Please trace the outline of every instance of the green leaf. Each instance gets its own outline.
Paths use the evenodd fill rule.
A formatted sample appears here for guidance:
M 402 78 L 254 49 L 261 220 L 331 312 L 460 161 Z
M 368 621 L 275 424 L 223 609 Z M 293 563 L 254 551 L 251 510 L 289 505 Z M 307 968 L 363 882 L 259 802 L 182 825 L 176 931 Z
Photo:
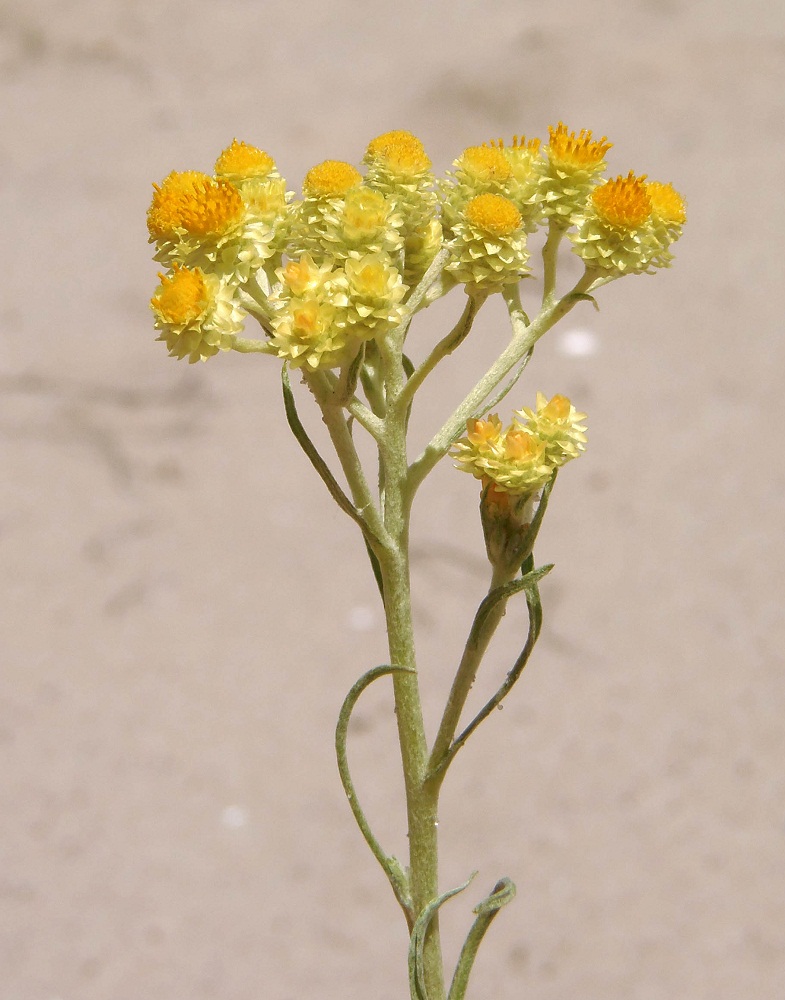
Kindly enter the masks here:
M 468 642 L 476 641 L 477 635 L 482 629 L 489 614 L 500 601 L 505 601 L 521 591 L 526 591 L 529 598 L 537 592 L 537 585 L 553 568 L 555 564 L 548 564 L 538 569 L 527 572 L 524 576 L 493 590 L 481 603 L 475 616 Z
M 573 292 L 565 295 L 562 301 L 565 302 L 576 302 L 581 300 L 588 301 L 592 303 L 596 311 L 600 311 L 599 305 L 596 299 L 590 294 L 583 292 Z
M 354 395 L 357 385 L 360 372 L 364 362 L 365 354 L 365 343 L 363 343 L 351 363 L 347 372 L 345 384 L 342 395 L 347 400 Z
M 491 923 L 501 908 L 509 903 L 516 896 L 516 887 L 510 878 L 504 876 L 494 887 L 491 893 L 474 908 L 474 912 L 477 916 L 468 934 L 460 954 L 448 995 L 448 1000 L 464 1000 L 470 974 L 481 942 Z
M 322 479 L 331 495 L 341 509 L 359 525 L 369 543 L 378 541 L 361 514 L 341 488 L 305 430 L 298 416 L 288 374 L 288 367 L 285 362 L 282 368 L 282 381 L 285 411 L 288 423 L 295 437 L 316 471 Z
M 351 809 L 359 828 L 371 851 L 387 875 L 394 893 L 408 920 L 413 919 L 408 877 L 399 861 L 386 853 L 373 833 L 358 800 L 348 764 L 347 741 L 348 728 L 351 716 L 358 699 L 367 687 L 380 677 L 397 672 L 415 672 L 414 668 L 394 665 L 382 665 L 371 669 L 361 676 L 352 687 L 343 702 L 336 725 L 335 744 L 339 775 Z
M 433 917 L 440 907 L 448 900 L 466 889 L 477 874 L 475 871 L 465 883 L 440 895 L 435 899 L 430 901 L 422 910 L 415 923 L 411 933 L 408 959 L 410 990 L 412 1000 L 428 1000 L 428 996 L 425 983 L 423 953 L 428 928 Z

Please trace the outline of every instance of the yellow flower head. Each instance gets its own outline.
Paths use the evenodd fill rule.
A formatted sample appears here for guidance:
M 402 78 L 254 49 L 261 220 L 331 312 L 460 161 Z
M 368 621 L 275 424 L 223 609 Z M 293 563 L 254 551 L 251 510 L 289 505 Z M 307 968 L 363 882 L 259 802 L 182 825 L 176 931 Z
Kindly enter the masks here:
M 453 279 L 466 285 L 468 293 L 481 292 L 491 294 L 502 289 L 505 285 L 517 283 L 527 271 L 528 252 L 521 214 L 513 202 L 501 195 L 486 193 L 472 198 L 466 205 L 461 216 L 452 228 L 452 237 L 447 244 L 452 255 L 445 269 Z
M 622 230 L 634 230 L 639 228 L 650 218 L 652 211 L 652 201 L 645 182 L 645 176 L 637 177 L 631 171 L 626 178 L 620 176 L 597 187 L 593 192 L 591 198 L 598 217 L 610 225 Z
M 326 316 L 321 304 L 315 300 L 306 300 L 293 306 L 291 313 L 293 331 L 301 338 L 305 340 L 312 340 L 319 336 L 324 329 Z
M 176 264 L 170 275 L 158 274 L 162 282 L 150 302 L 152 310 L 167 324 L 186 326 L 200 319 L 209 305 L 209 297 L 203 272 L 198 269 L 189 269 Z
M 359 187 L 348 193 L 345 202 L 342 221 L 345 229 L 355 239 L 361 236 L 371 236 L 375 234 L 386 226 L 390 212 L 390 207 L 384 195 L 380 192 L 363 187 Z
M 509 430 L 505 434 L 502 453 L 504 458 L 510 462 L 524 464 L 539 460 L 543 457 L 544 447 L 543 443 L 525 429 L 516 428 Z
M 343 272 L 335 280 L 334 299 L 340 310 L 337 322 L 345 323 L 350 336 L 366 339 L 382 334 L 400 323 L 402 317 L 401 302 L 407 290 L 400 273 L 387 253 L 379 252 L 362 255 L 355 251 L 344 263 Z
M 150 303 L 154 316 L 154 324 L 159 333 L 158 339 L 166 344 L 171 356 L 180 359 L 188 358 L 190 363 L 203 361 L 219 352 L 231 349 L 244 322 L 245 314 L 235 299 L 235 287 L 230 279 L 203 272 L 200 268 L 188 268 L 175 263 L 169 275 L 159 274 L 161 281 Z
M 336 198 L 344 195 L 362 181 L 362 177 L 355 167 L 344 161 L 327 160 L 310 169 L 306 175 L 303 184 L 303 192 L 306 197 L 317 198 Z
M 470 419 L 467 423 L 467 439 L 478 451 L 491 450 L 499 443 L 502 432 L 502 426 L 500 418 L 495 414 L 491 414 L 486 420 L 478 419 Z
M 502 183 L 510 178 L 512 171 L 509 161 L 500 148 L 485 145 L 466 148 L 455 163 L 458 170 L 466 174 L 468 179 L 485 183 L 496 181 Z
M 557 467 L 576 457 L 586 448 L 586 426 L 582 423 L 586 418 L 586 414 L 577 411 L 566 396 L 559 394 L 553 396 L 549 401 L 545 395 L 538 391 L 535 409 L 524 408 L 516 413 L 516 423 L 544 444 L 546 457 L 551 464 Z
M 291 260 L 281 269 L 276 272 L 279 278 L 294 296 L 303 297 L 308 292 L 312 292 L 321 287 L 326 282 L 332 266 L 328 263 L 318 267 L 309 253 L 305 253 L 297 260 Z
M 152 240 L 159 241 L 175 238 L 181 231 L 195 238 L 207 238 L 221 236 L 237 225 L 243 218 L 244 208 L 241 195 L 235 186 L 224 180 L 215 180 L 200 172 L 171 172 L 159 186 L 154 184 L 155 191 L 147 216 L 149 232 Z
M 686 221 L 686 207 L 683 199 L 670 183 L 648 182 L 646 186 L 646 191 L 651 201 L 653 215 L 668 226 L 682 226 Z
M 484 233 L 494 236 L 507 236 L 519 229 L 522 221 L 520 213 L 513 203 L 508 199 L 502 196 L 493 194 L 482 194 L 470 200 L 465 209 L 465 216 L 468 222 Z
M 379 258 L 370 257 L 360 261 L 348 260 L 345 266 L 352 276 L 352 287 L 357 294 L 372 297 L 382 296 L 386 293 L 388 278 L 388 269 Z
M 374 163 L 384 168 L 392 174 L 400 176 L 415 176 L 430 169 L 431 163 L 420 140 L 408 131 L 398 130 L 385 133 L 372 140 L 368 145 L 364 159 L 366 163 Z
M 252 178 L 266 178 L 275 168 L 275 162 L 269 154 L 255 147 L 233 139 L 232 143 L 220 154 L 215 164 L 215 175 L 232 180 L 242 180 Z
M 598 140 L 593 140 L 591 131 L 583 129 L 578 135 L 570 131 L 560 121 L 556 127 L 549 126 L 549 142 L 547 149 L 550 161 L 555 165 L 564 169 L 598 170 L 602 168 L 604 157 L 611 145 L 604 136 Z
M 486 489 L 491 483 L 501 491 L 519 495 L 530 495 L 547 483 L 553 471 L 553 467 L 546 459 L 544 442 L 515 422 L 503 430 L 496 414 L 486 420 L 471 420 L 467 422 L 467 436 L 456 443 L 453 454 L 457 461 L 459 469 L 469 472 L 476 478 L 482 480 Z

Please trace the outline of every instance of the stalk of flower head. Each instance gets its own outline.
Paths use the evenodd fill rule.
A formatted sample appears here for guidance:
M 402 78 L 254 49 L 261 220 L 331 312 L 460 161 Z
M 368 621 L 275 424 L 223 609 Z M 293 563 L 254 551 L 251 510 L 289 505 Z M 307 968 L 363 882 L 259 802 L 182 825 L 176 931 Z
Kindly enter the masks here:
M 493 917 L 515 895 L 512 881 L 503 877 L 478 907 L 450 980 L 446 979 L 438 925 L 439 908 L 469 883 L 445 891 L 438 878 L 439 794 L 456 754 L 513 688 L 532 654 L 544 621 L 538 584 L 552 567 L 535 565 L 534 550 L 561 469 L 586 450 L 586 418 L 565 395 L 537 392 L 506 421 L 496 411 L 528 365 L 538 340 L 610 280 L 669 267 L 686 218 L 684 201 L 673 187 L 632 173 L 604 179 L 609 141 L 557 124 L 544 145 L 537 139 L 495 140 L 466 148 L 438 181 L 421 141 L 407 131 L 389 131 L 370 141 L 361 166 L 328 159 L 309 170 L 296 200 L 267 152 L 235 139 L 218 157 L 213 174 L 173 171 L 155 189 L 147 220 L 155 260 L 165 267 L 151 302 L 155 326 L 171 357 L 195 363 L 228 352 L 273 355 L 281 365 L 285 412 L 294 436 L 335 500 L 360 529 L 385 612 L 389 663 L 366 671 L 348 694 L 337 722 L 336 745 L 340 776 L 359 829 L 390 883 L 409 930 L 408 970 L 412 1000 L 463 1000 L 479 943 Z M 409 524 L 419 485 L 447 454 L 478 483 L 480 526 L 489 565 L 489 587 L 470 623 L 434 739 L 428 740 L 423 716 L 410 589 Z M 347 735 L 351 713 L 366 687 L 390 677 L 406 799 L 409 856 L 400 861 L 387 851 L 363 812 L 350 775 Z M 501 295 L 510 319 L 509 341 L 462 401 L 457 399 L 420 454 L 410 460 L 406 442 L 416 396 L 471 333 L 477 314 L 493 295 Z M 524 595 L 530 622 L 521 653 L 507 671 L 484 665 L 485 653 L 511 599 Z M 327 428 L 340 472 L 316 448 L 300 415 L 290 373 L 298 373 Z M 432 344 L 416 331 L 416 314 L 449 293 L 462 302 L 454 326 Z M 472 719 L 464 719 L 467 695 L 482 668 L 497 679 L 493 695 Z M 572 288 L 558 290 L 558 263 L 567 247 L 583 261 L 584 271 Z M 368 435 L 376 448 L 377 466 L 369 471 L 359 456 L 358 435 Z M 542 226 L 546 232 L 541 266 L 533 266 L 528 237 Z M 524 311 L 521 292 L 536 285 L 541 280 L 539 310 Z M 246 325 L 257 323 L 257 336 L 241 336 Z

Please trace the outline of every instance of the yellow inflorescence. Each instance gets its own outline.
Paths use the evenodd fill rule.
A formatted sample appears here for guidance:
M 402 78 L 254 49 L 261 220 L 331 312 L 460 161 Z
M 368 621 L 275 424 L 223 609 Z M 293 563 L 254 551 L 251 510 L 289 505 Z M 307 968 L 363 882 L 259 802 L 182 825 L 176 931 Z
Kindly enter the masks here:
M 474 178 L 484 181 L 504 182 L 511 176 L 512 170 L 509 162 L 501 150 L 491 146 L 476 146 L 465 149 L 458 161 L 459 167 Z
M 171 275 L 158 274 L 161 279 L 160 289 L 151 300 L 151 305 L 165 323 L 184 326 L 197 320 L 202 316 L 209 303 L 209 297 L 202 272 L 198 269 L 192 270 L 175 264 Z
M 598 216 L 610 225 L 620 229 L 632 230 L 640 227 L 651 216 L 652 202 L 645 181 L 645 176 L 637 177 L 631 172 L 626 178 L 620 176 L 597 187 L 592 194 L 592 201 Z
M 317 197 L 339 197 L 357 185 L 362 181 L 362 176 L 356 168 L 347 162 L 331 160 L 327 160 L 310 169 L 306 175 L 303 184 L 303 191 L 306 196 Z
M 399 130 L 382 134 L 369 143 L 365 156 L 366 162 L 379 162 L 396 175 L 415 175 L 431 169 L 431 162 L 420 140 L 410 132 Z
M 569 132 L 567 127 L 560 121 L 556 127 L 549 126 L 549 136 L 548 152 L 551 160 L 568 167 L 588 169 L 599 166 L 611 145 L 605 136 L 598 140 L 592 140 L 592 131 L 583 129 L 577 136 L 574 132 Z
M 235 139 L 219 156 L 215 164 L 215 175 L 240 179 L 266 177 L 275 167 L 275 162 L 269 154 L 255 147 Z
M 148 213 L 148 229 L 153 240 L 169 239 L 184 230 L 188 235 L 199 238 L 221 236 L 240 221 L 243 215 L 243 203 L 239 191 L 230 183 L 223 180 L 215 180 L 205 174 L 194 171 L 169 173 L 160 186 L 154 184 L 155 192 Z
M 646 186 L 646 191 L 651 201 L 653 213 L 666 224 L 683 225 L 686 221 L 686 207 L 682 198 L 670 183 L 648 182 Z
M 522 221 L 520 213 L 513 203 L 503 196 L 491 194 L 482 194 L 470 200 L 466 206 L 465 213 L 466 219 L 478 229 L 491 235 L 498 236 L 509 235 L 520 227 Z

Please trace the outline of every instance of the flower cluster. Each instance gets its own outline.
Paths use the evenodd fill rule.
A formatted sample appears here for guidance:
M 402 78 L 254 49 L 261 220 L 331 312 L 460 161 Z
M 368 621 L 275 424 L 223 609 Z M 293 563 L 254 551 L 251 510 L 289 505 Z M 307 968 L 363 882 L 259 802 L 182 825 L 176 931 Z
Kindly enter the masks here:
M 564 395 L 555 395 L 549 400 L 541 393 L 537 393 L 536 408 L 517 411 L 510 425 L 504 429 L 498 416 L 494 414 L 485 419 L 468 420 L 466 436 L 455 445 L 453 453 L 459 468 L 482 480 L 484 485 L 492 488 L 493 495 L 508 494 L 515 496 L 528 496 L 542 488 L 552 476 L 555 470 L 576 457 L 585 449 L 586 437 L 585 414 L 579 412 Z
M 309 370 L 338 368 L 351 362 L 365 341 L 381 338 L 407 320 L 406 302 L 442 249 L 444 262 L 439 280 L 416 299 L 420 309 L 459 283 L 470 296 L 486 297 L 529 276 L 528 236 L 542 225 L 568 237 L 590 274 L 601 280 L 668 266 L 685 220 L 685 203 L 673 187 L 633 174 L 602 180 L 610 143 L 586 130 L 574 133 L 561 123 L 549 129 L 549 142 L 517 136 L 508 144 L 501 139 L 465 148 L 443 180 L 437 180 L 422 142 L 408 131 L 388 131 L 369 142 L 361 169 L 345 161 L 327 160 L 308 170 L 297 201 L 267 152 L 235 139 L 218 157 L 212 174 L 174 171 L 155 187 L 147 218 L 154 259 L 168 268 L 151 302 L 156 326 L 173 357 L 197 361 L 239 345 L 237 336 L 248 313 L 260 322 L 266 338 L 263 350 Z

